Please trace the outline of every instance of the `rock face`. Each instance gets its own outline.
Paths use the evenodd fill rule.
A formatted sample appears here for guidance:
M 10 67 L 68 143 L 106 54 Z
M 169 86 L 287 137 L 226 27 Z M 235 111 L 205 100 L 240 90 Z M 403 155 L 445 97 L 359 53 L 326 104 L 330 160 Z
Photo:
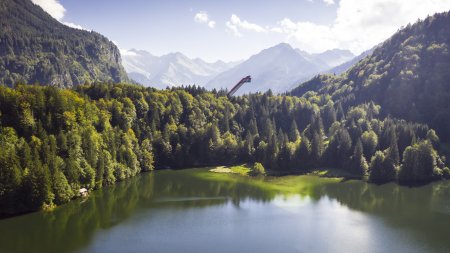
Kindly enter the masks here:
M 66 87 L 70 87 L 87 82 L 99 81 L 118 82 L 130 81 L 121 63 L 120 53 L 116 45 L 100 34 L 94 32 L 71 28 L 59 22 L 29 0 L 1 0 L 0 8 L 0 84 L 12 86 L 18 82 Z

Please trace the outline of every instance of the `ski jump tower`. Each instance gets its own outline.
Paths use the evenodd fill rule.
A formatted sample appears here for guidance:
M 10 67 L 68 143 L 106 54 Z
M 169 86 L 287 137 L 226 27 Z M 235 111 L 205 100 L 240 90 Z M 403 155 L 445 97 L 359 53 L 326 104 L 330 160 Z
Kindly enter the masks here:
M 247 76 L 243 78 L 228 92 L 227 96 L 228 95 L 229 97 L 236 93 L 239 89 L 240 88 L 246 83 L 250 83 L 251 81 L 251 76 Z

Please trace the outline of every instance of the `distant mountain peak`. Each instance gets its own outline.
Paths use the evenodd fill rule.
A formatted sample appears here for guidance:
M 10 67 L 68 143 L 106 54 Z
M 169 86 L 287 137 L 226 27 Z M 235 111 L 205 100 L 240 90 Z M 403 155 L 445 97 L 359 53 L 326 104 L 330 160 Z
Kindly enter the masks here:
M 251 92 L 266 91 L 270 89 L 275 92 L 284 92 L 289 90 L 302 79 L 304 81 L 332 67 L 336 66 L 353 58 L 353 54 L 347 50 L 335 49 L 318 54 L 311 54 L 305 51 L 298 49 L 294 49 L 289 43 L 280 43 L 261 51 L 235 67 L 219 75 L 207 84 L 207 88 L 213 89 L 228 88 L 234 82 L 247 75 L 252 75 L 252 83 L 243 87 L 238 93 L 239 94 Z
M 272 47 L 273 48 L 284 48 L 288 49 L 293 50 L 293 47 L 288 43 L 283 42 L 281 43 L 280 43 Z
M 171 52 L 173 53 L 169 53 L 165 55 L 162 56 L 165 57 L 163 56 L 169 57 L 184 57 L 182 58 L 186 57 L 185 55 L 179 52 Z
M 286 43 L 281 43 L 276 45 L 275 45 L 266 49 L 262 50 L 261 53 L 264 52 L 290 52 L 294 51 L 294 49 L 290 44 Z

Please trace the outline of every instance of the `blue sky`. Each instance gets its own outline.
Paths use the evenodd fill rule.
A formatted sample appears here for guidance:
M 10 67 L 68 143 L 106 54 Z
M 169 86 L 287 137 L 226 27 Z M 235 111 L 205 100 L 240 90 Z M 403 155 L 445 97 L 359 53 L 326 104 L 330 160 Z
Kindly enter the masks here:
M 228 61 L 244 59 L 266 48 L 282 42 L 288 42 L 293 46 L 312 53 L 316 53 L 335 48 L 348 49 L 357 54 L 385 40 L 402 26 L 436 12 L 449 11 L 450 1 L 446 0 L 296 0 L 258 1 L 230 0 L 226 1 L 200 0 L 129 0 L 125 1 L 111 0 L 32 0 L 58 20 L 69 25 L 96 31 L 106 36 L 120 47 L 123 53 L 132 48 L 146 50 L 155 55 L 160 55 L 172 52 L 181 52 L 192 58 L 199 57 L 209 61 L 222 60 Z

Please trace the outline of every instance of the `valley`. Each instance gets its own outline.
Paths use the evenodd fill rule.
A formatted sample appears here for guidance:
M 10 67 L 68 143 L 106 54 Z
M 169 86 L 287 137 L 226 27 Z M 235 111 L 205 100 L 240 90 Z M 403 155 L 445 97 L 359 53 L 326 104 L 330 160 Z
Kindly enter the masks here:
M 125 8 L 118 2 L 93 1 L 88 4 L 82 0 L 76 3 L 63 0 L 0 0 L 0 252 L 275 252 L 447 252 L 450 205 L 450 5 L 444 1 L 420 2 L 416 9 L 398 0 L 393 5 L 382 2 L 312 1 L 289 3 L 290 8 L 260 3 L 250 7 L 244 3 L 210 4 L 195 8 L 182 1 L 175 5 L 160 1 L 133 3 Z M 230 7 L 248 14 L 248 19 L 238 15 Z M 228 93 L 243 77 L 244 84 Z M 305 18 L 294 22 L 287 15 Z

